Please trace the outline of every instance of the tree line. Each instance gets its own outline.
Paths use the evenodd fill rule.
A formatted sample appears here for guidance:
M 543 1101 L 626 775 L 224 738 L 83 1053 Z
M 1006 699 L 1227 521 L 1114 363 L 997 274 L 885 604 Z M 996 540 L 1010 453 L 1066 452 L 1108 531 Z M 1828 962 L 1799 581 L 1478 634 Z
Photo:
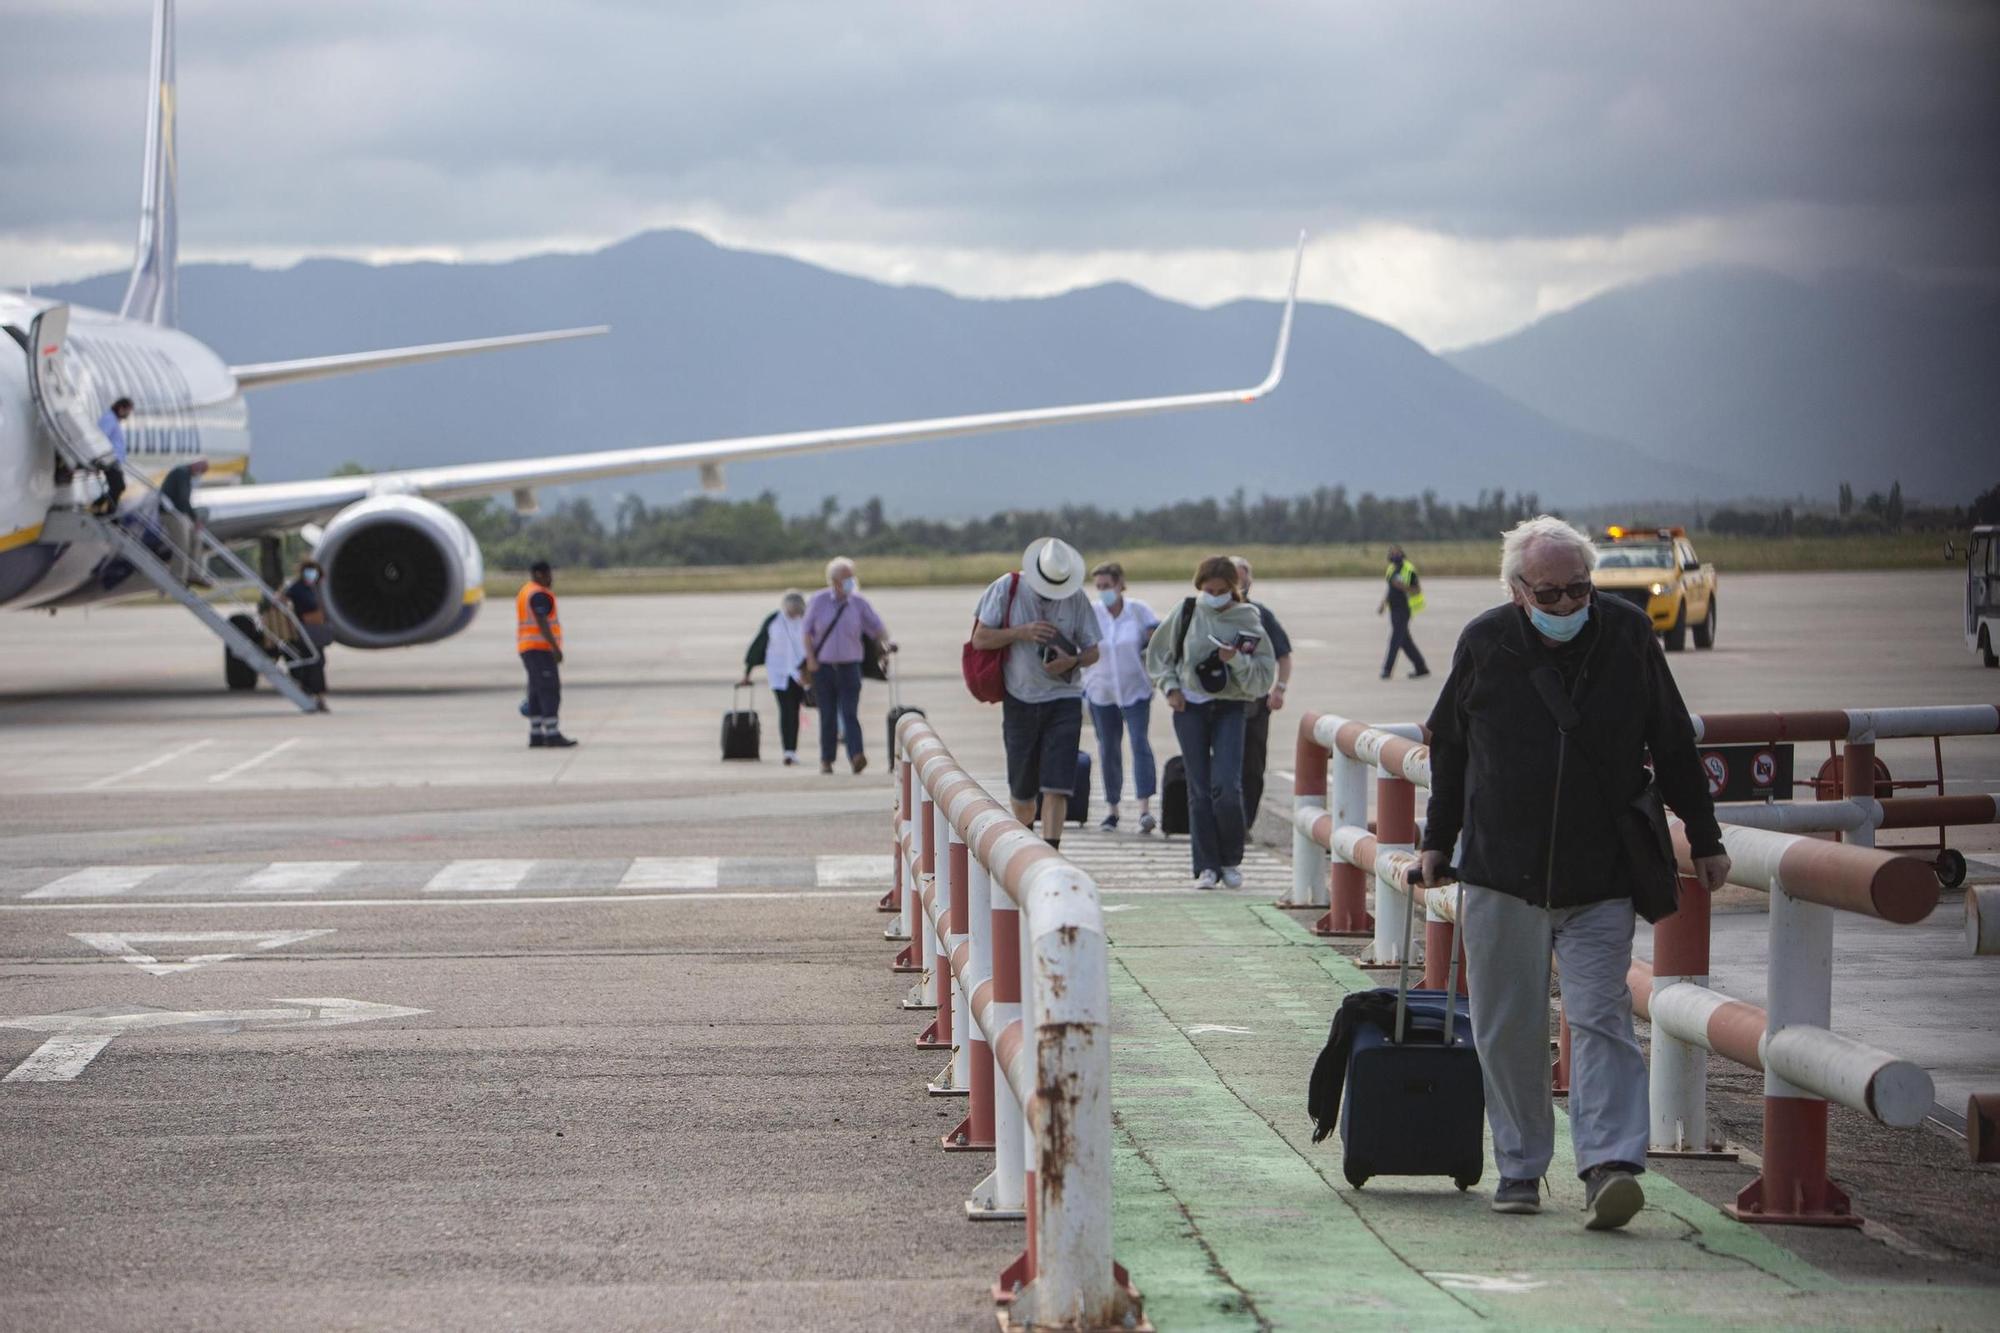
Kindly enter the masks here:
M 1899 482 L 1894 482 L 1887 493 L 1875 492 L 1858 501 L 1850 483 L 1841 482 L 1834 512 L 1798 511 L 1790 503 L 1771 508 L 1727 507 L 1715 510 L 1704 523 L 1705 530 L 1725 535 L 1787 537 L 1861 536 L 1905 532 L 1954 532 L 1974 524 L 2000 522 L 2000 484 L 1986 490 L 1967 507 L 1906 505 Z
M 816 512 L 786 515 L 770 491 L 742 501 L 700 496 L 655 506 L 632 494 L 619 500 L 607 519 L 587 497 L 566 500 L 537 515 L 523 516 L 497 499 L 466 501 L 450 506 L 471 528 L 492 567 L 520 569 L 540 557 L 571 568 L 732 565 L 823 558 L 836 551 L 854 555 L 970 554 L 1021 549 L 1036 537 L 1057 532 L 1086 551 L 1166 545 L 1292 545 L 1489 538 L 1542 510 L 1536 494 L 1482 491 L 1472 503 L 1447 504 L 1430 491 L 1415 497 L 1352 496 L 1339 484 L 1294 497 L 1233 495 L 1121 512 L 1088 505 L 1013 511 L 958 522 L 889 518 L 879 497 L 847 509 L 828 496 Z

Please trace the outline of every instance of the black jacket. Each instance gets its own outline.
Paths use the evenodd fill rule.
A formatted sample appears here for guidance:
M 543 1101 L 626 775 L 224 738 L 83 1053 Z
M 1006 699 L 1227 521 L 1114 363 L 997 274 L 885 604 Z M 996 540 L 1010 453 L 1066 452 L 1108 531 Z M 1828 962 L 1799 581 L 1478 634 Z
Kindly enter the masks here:
M 773 611 L 764 618 L 760 625 L 757 633 L 747 649 L 744 661 L 745 675 L 750 675 L 755 668 L 764 664 L 769 641 L 771 626 L 781 611 Z M 779 682 L 772 682 L 774 689 L 779 687 Z
M 1423 848 L 1450 853 L 1465 832 L 1457 864 L 1464 880 L 1545 906 L 1566 907 L 1628 896 L 1614 819 L 1646 787 L 1648 754 L 1664 800 L 1684 821 L 1694 855 L 1718 854 L 1723 847 L 1689 718 L 1646 614 L 1618 599 L 1595 596 L 1590 622 L 1570 650 L 1573 697 L 1583 720 L 1566 742 L 1529 676 L 1531 669 L 1561 661 L 1533 631 L 1525 611 L 1510 604 L 1491 609 L 1468 624 L 1457 643 L 1452 669 L 1430 719 L 1431 790 Z

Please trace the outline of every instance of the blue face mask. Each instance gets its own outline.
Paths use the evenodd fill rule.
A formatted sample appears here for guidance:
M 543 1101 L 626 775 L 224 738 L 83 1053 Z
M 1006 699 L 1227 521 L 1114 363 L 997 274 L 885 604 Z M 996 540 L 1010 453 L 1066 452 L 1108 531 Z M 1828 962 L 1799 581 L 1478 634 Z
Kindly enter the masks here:
M 319 571 L 310 569 L 303 571 L 302 579 L 309 584 L 314 584 L 318 582 L 319 578 Z
M 841 589 L 844 593 L 851 595 L 854 593 L 857 587 L 857 580 L 851 576 L 842 580 Z
M 1122 598 L 1121 592 L 1117 588 L 1098 589 L 1098 596 L 1103 605 L 1109 608 L 1117 606 Z
M 1547 638 L 1560 642 L 1569 642 L 1583 629 L 1589 618 L 1590 607 L 1587 603 L 1567 615 L 1555 615 L 1537 606 L 1529 607 L 1529 617 L 1536 630 Z
M 1232 604 L 1235 598 L 1229 593 L 1204 593 L 1200 594 L 1202 603 L 1211 609 L 1218 610 L 1226 608 Z

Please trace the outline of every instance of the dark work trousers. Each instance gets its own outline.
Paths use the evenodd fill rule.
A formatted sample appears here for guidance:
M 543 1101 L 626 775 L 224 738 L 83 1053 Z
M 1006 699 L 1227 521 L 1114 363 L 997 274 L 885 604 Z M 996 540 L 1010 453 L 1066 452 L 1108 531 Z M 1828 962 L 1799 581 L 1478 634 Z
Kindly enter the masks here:
M 308 694 L 316 696 L 323 695 L 326 691 L 326 683 L 323 650 L 319 650 L 323 654 L 310 663 L 292 667 L 291 674 L 294 679 Z
M 1390 613 L 1391 633 L 1387 654 L 1382 671 L 1384 678 L 1392 673 L 1399 650 L 1406 654 L 1413 670 L 1419 674 L 1428 673 L 1428 666 L 1409 632 L 1409 616 L 1408 612 L 1398 615 L 1393 608 Z
M 1181 749 L 1188 791 L 1192 870 L 1195 875 L 1240 866 L 1245 849 L 1241 782 L 1245 704 L 1241 701 L 1214 700 L 1204 703 L 1191 703 L 1173 716 L 1173 724 Z
M 858 708 L 862 685 L 862 665 L 859 661 L 832 663 L 821 661 L 814 678 L 820 720 L 821 762 L 828 765 L 834 761 L 843 729 L 850 758 L 861 755 L 864 750 L 864 739 L 858 716 Z
M 527 676 L 527 709 L 533 732 L 546 734 L 557 732 L 561 693 L 558 665 L 552 650 L 532 650 L 520 654 Z
M 800 711 L 804 697 L 804 688 L 795 680 L 789 680 L 782 689 L 773 689 L 779 712 L 782 751 L 787 755 L 795 753 L 798 747 L 800 723 Z
M 1263 795 L 1271 712 L 1267 697 L 1245 705 L 1245 726 L 1243 746 L 1242 786 L 1245 838 L 1254 826 Z

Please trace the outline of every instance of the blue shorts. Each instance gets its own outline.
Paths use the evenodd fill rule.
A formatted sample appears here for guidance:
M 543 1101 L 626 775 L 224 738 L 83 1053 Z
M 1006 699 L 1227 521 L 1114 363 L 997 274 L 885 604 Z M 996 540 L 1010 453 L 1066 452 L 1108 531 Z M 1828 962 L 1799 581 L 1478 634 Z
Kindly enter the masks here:
M 1034 802 L 1043 791 L 1069 796 L 1074 788 L 1082 721 L 1082 700 L 1075 697 L 1028 703 L 1008 694 L 1003 701 L 1003 739 L 1006 748 L 1010 797 L 1019 802 Z

